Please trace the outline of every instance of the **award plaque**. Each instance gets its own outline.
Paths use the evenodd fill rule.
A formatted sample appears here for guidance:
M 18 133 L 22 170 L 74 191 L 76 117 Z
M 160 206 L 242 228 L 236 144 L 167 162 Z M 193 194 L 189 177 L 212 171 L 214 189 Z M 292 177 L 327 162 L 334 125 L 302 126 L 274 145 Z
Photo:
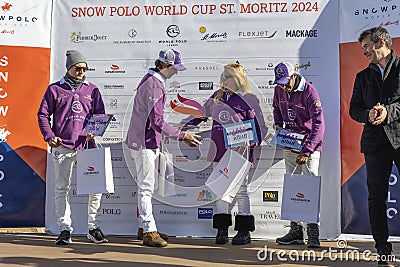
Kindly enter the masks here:
M 91 118 L 88 121 L 84 129 L 83 130 L 82 135 L 85 135 L 92 134 L 95 136 L 102 136 L 107 128 L 113 117 L 113 114 L 93 114 Z
M 275 132 L 275 136 L 274 140 L 275 144 L 277 147 L 290 149 L 297 152 L 300 152 L 302 148 L 303 144 L 307 137 L 307 135 L 292 132 L 285 129 L 281 129 L 283 130 L 277 131 Z
M 252 120 L 248 120 L 240 122 L 227 125 L 223 125 L 224 139 L 226 149 L 242 145 L 246 143 L 253 143 L 258 142 L 258 139 L 255 127 L 254 119 L 250 119 Z

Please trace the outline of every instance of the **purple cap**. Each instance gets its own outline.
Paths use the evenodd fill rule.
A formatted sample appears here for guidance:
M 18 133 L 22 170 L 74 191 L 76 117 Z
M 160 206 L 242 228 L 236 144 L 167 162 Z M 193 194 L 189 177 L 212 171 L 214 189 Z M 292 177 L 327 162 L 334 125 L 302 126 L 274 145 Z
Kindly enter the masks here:
M 169 50 L 161 50 L 159 53 L 159 60 L 173 66 L 176 70 L 181 71 L 187 70 L 186 69 L 186 67 L 182 64 L 181 59 L 180 53 L 178 51 L 171 49 L 167 49 Z
M 276 66 L 274 70 L 275 76 L 274 84 L 278 84 L 285 85 L 289 83 L 290 79 L 291 76 L 295 73 L 294 68 L 292 64 L 287 62 L 281 62 Z

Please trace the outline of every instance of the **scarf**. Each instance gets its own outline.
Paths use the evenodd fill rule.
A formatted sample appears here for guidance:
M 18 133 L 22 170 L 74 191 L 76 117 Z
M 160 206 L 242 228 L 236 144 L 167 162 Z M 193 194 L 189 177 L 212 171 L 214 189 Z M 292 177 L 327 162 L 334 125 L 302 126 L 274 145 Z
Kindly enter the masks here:
M 64 77 L 65 81 L 75 90 L 76 90 L 78 86 L 84 82 L 86 78 L 86 76 L 82 77 L 84 78 L 80 80 L 75 78 L 71 76 L 67 73 L 66 74 Z

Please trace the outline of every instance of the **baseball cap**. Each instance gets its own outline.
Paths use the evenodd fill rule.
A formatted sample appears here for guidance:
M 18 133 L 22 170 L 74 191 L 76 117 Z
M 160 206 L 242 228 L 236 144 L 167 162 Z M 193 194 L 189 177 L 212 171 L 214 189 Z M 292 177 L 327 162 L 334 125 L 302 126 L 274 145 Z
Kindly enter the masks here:
M 295 72 L 294 68 L 292 64 L 288 62 L 281 62 L 276 66 L 274 70 L 275 76 L 274 84 L 280 84 L 285 85 L 283 84 L 288 84 L 290 80 L 290 78 Z
M 181 71 L 186 70 L 186 67 L 182 64 L 181 59 L 180 53 L 177 51 L 173 49 L 170 49 L 166 50 L 161 50 L 159 53 L 159 60 L 173 66 L 176 70 Z

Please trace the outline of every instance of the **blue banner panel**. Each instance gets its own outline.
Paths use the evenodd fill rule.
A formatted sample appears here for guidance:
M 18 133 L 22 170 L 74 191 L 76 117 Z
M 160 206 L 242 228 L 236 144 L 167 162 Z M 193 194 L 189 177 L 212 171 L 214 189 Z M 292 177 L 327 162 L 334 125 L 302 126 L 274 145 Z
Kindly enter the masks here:
M 5 142 L 0 142 L 0 228 L 19 227 L 44 227 L 45 223 L 45 183 L 37 173 Z M 30 147 L 31 150 L 39 150 L 38 148 Z
M 368 194 L 366 174 L 366 168 L 364 163 L 354 174 L 341 188 L 342 201 L 341 222 L 342 233 L 355 234 L 361 234 L 370 235 L 371 233 L 369 221 L 368 204 Z M 398 201 L 400 201 L 400 186 L 398 182 L 399 177 L 399 173 L 394 164 L 389 182 L 389 191 L 387 199 L 387 214 L 389 226 L 389 232 L 391 236 L 400 236 L 400 218 Z

